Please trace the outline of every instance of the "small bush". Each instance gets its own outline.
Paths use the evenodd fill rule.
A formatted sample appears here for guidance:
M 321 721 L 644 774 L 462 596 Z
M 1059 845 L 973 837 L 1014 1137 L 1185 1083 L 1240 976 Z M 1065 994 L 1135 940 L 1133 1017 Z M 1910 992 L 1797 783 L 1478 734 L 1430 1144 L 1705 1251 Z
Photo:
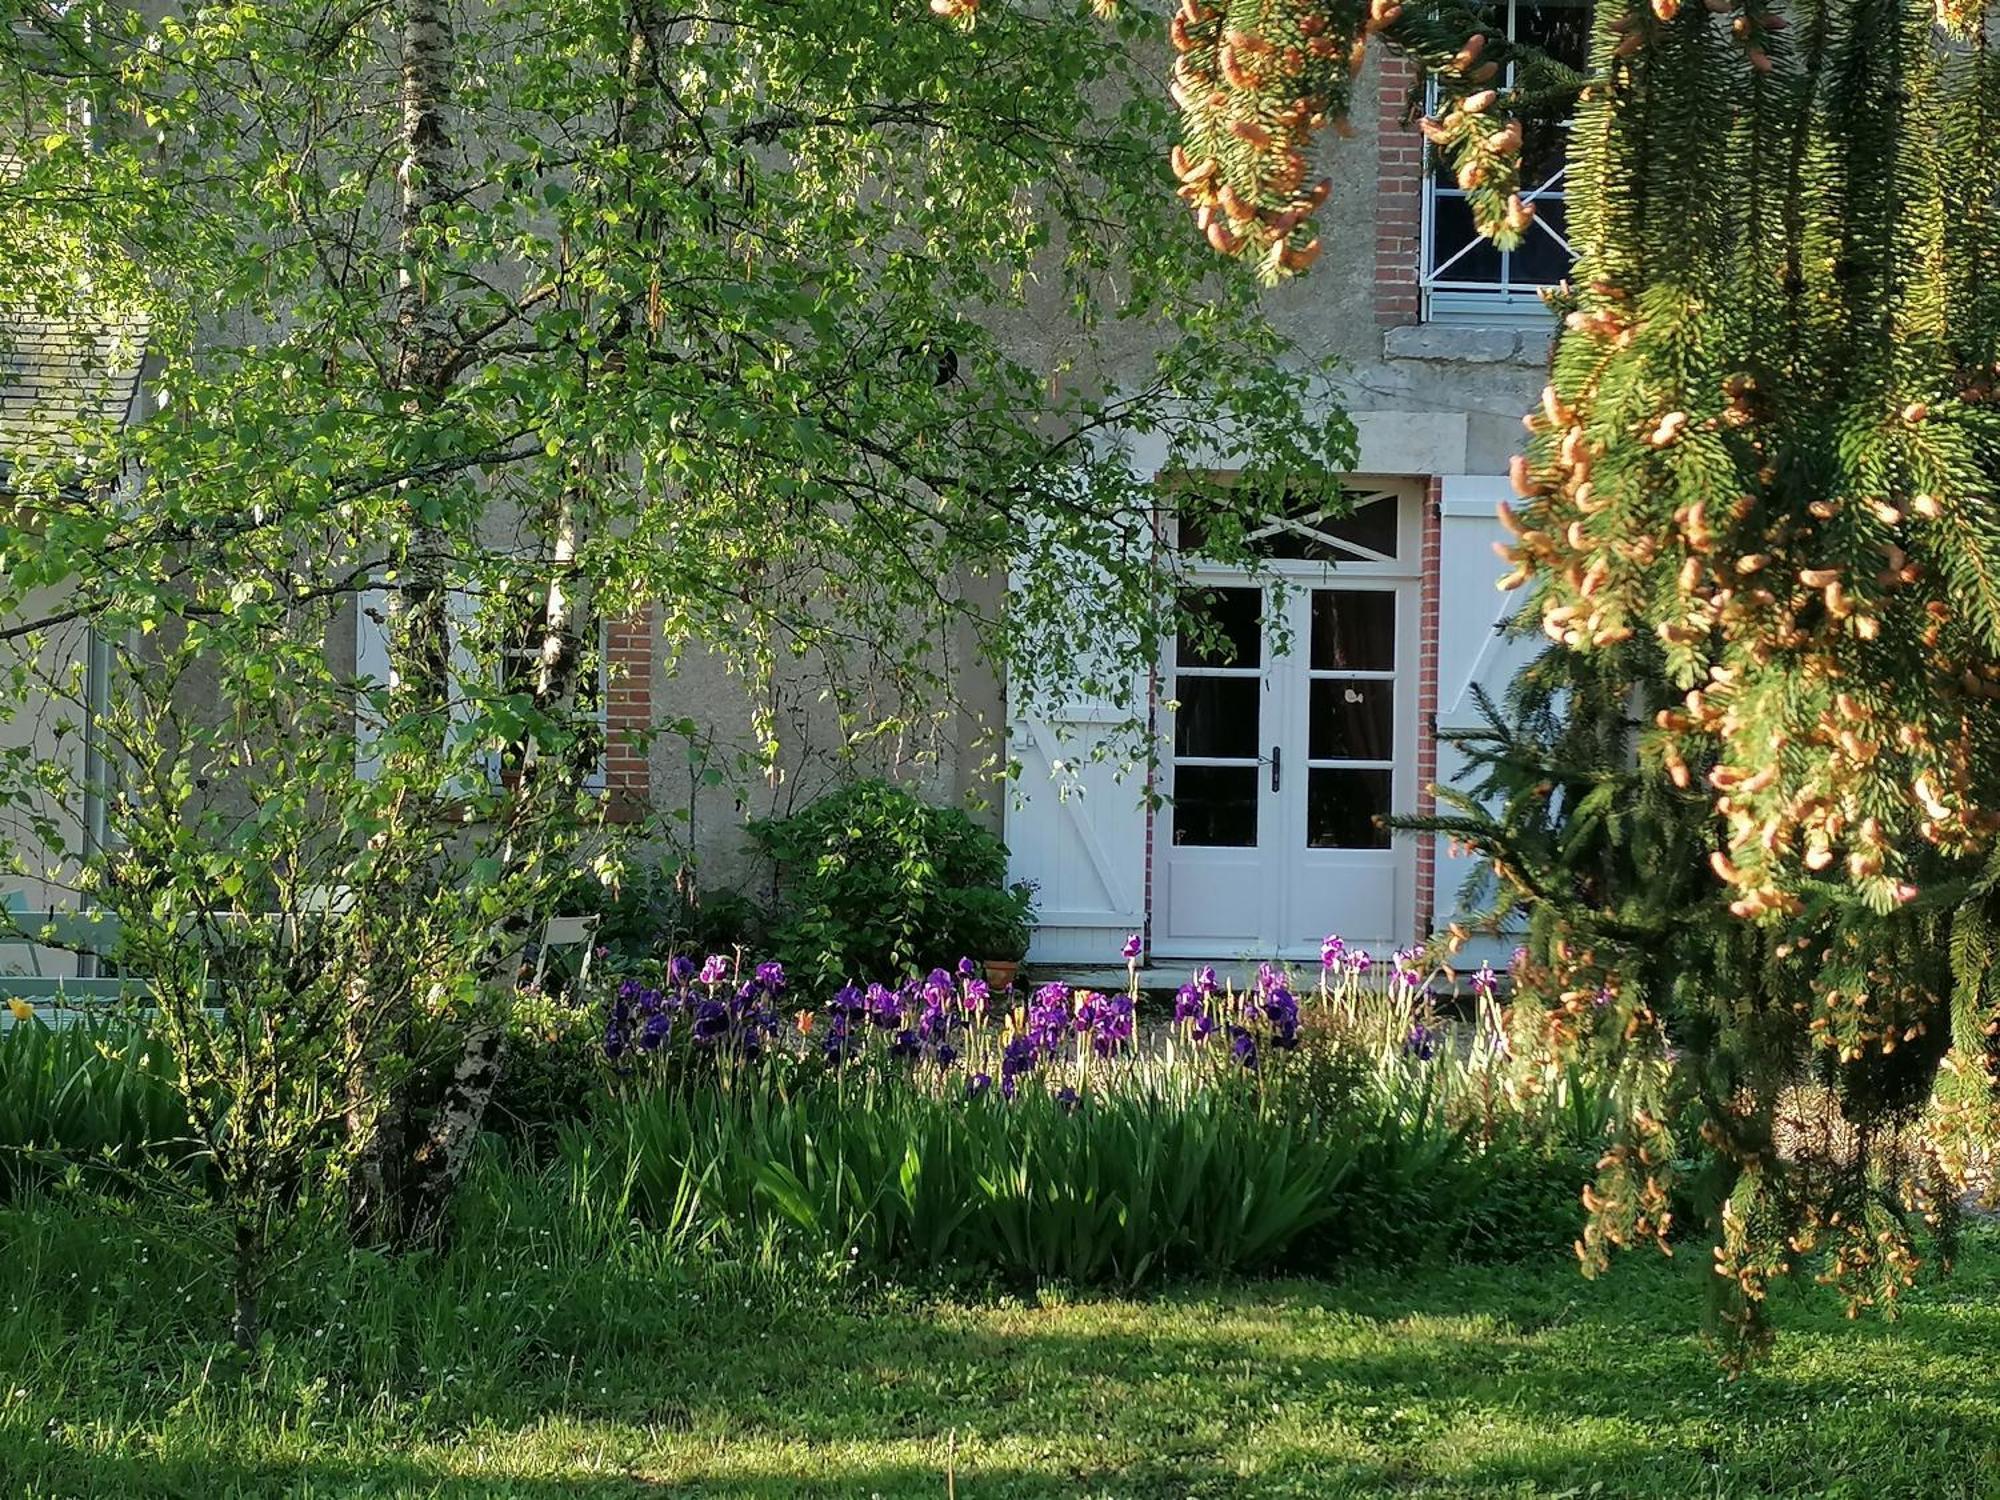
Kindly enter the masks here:
M 737 948 L 753 951 L 765 949 L 770 939 L 771 916 L 753 898 L 736 891 L 701 888 L 691 867 L 676 861 L 667 861 L 632 871 L 609 899 L 594 881 L 582 887 L 578 910 L 595 911 L 600 918 L 597 939 L 618 963 L 633 964 L 679 952 L 727 952 Z
M 773 941 L 777 956 L 796 979 L 833 986 L 855 975 L 895 975 L 949 964 L 960 957 L 995 958 L 1015 955 L 980 950 L 988 943 L 1024 944 L 1031 911 L 1026 889 L 1006 887 L 1007 851 L 1003 843 L 960 810 L 934 806 L 881 781 L 865 780 L 846 785 L 790 817 L 752 823 L 751 836 L 778 867 L 781 894 Z

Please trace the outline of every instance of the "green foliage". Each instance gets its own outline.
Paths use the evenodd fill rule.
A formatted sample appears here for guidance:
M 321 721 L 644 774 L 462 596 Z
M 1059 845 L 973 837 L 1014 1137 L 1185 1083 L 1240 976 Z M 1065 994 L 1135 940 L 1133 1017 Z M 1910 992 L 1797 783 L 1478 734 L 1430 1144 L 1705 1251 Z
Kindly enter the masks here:
M 702 889 L 691 866 L 669 859 L 628 871 L 613 891 L 594 883 L 584 886 L 575 904 L 594 912 L 601 918 L 596 937 L 619 966 L 628 966 L 678 953 L 700 954 L 763 950 L 769 941 L 770 916 L 753 897 L 739 891 Z
M 1463 784 L 1443 791 L 1450 812 L 1422 823 L 1485 854 L 1489 924 L 1514 923 L 1523 944 L 1512 1016 L 1515 1045 L 1553 1073 L 1579 1068 L 1617 1081 L 1581 1250 L 1592 1271 L 1618 1246 L 1659 1241 L 1691 1215 L 1714 1237 L 1717 1274 L 1707 1285 L 1712 1325 L 1733 1361 L 1763 1350 L 1770 1336 L 1765 1295 L 1772 1280 L 1808 1271 L 1826 1277 L 1855 1308 L 1895 1298 L 1913 1271 L 1920 1237 L 1950 1258 L 1957 1212 L 1952 1173 L 1962 1174 L 1986 1124 L 1987 1074 L 1957 1067 L 1945 1074 L 1940 1110 L 1929 1109 L 1954 1030 L 1986 1051 L 1984 979 L 1954 986 L 1953 971 L 1982 963 L 1983 890 L 1949 877 L 1930 883 L 1924 898 L 1885 916 L 1834 896 L 1777 925 L 1744 922 L 1710 868 L 1716 819 L 1708 796 L 1632 753 L 1635 727 L 1673 693 L 1657 652 L 1637 640 L 1612 653 L 1547 652 L 1522 672 L 1484 730 L 1457 736 L 1471 763 Z
M 1574 1234 L 1575 1196 L 1602 1135 L 1552 1135 L 1517 1109 L 1490 1075 L 1487 1116 L 1476 1114 L 1473 1070 L 1399 1057 L 1400 1033 L 1385 1059 L 1324 1038 L 1251 1074 L 1221 1053 L 1117 1063 L 1082 1080 L 1078 1099 L 1031 1078 L 1014 1099 L 966 1088 L 962 1078 L 853 1064 L 833 1073 L 789 1059 L 629 1094 L 595 1132 L 569 1133 L 569 1154 L 609 1151 L 646 1222 L 688 1249 L 742 1256 L 775 1247 L 834 1262 L 849 1258 L 894 1275 L 993 1275 L 1011 1282 L 1137 1285 L 1177 1276 L 1435 1255 L 1507 1255 L 1564 1244 Z
M 935 806 L 883 781 L 860 780 L 846 784 L 789 817 L 751 823 L 752 838 L 779 869 L 779 916 L 773 932 L 777 955 L 796 981 L 834 986 L 856 976 L 889 977 L 955 963 L 957 959 L 1020 957 L 1031 915 L 1026 891 L 1006 888 L 1006 849 L 999 839 L 959 809 Z M 1012 953 L 986 949 L 988 942 L 1019 950 Z
M 171 1051 L 138 1026 L 118 1021 L 76 1023 L 54 1029 L 34 1019 L 0 1030 L 0 1187 L 10 1194 L 70 1167 L 109 1167 L 121 1174 L 183 1158 L 192 1152 L 189 1122 L 173 1083 Z

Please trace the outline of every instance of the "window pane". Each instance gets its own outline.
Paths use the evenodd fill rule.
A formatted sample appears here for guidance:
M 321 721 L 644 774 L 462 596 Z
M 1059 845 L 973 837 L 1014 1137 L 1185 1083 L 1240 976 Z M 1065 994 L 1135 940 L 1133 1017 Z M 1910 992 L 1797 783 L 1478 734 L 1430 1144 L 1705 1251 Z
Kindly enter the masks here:
M 1498 284 L 1501 278 L 1501 254 L 1489 243 L 1476 235 L 1470 208 L 1462 196 L 1440 190 L 1434 197 L 1429 266 L 1431 273 L 1442 281 Z M 1458 252 L 1469 244 L 1473 247 L 1459 257 Z
M 1174 777 L 1173 834 L 1174 844 L 1194 846 L 1254 847 L 1257 842 L 1258 767 L 1177 766 Z
M 1392 758 L 1393 705 L 1394 683 L 1386 681 L 1317 680 L 1310 683 L 1309 758 L 1318 759 L 1388 760 Z
M 1209 628 L 1196 631 L 1183 624 L 1178 640 L 1177 655 L 1181 666 L 1255 667 L 1261 664 L 1261 588 L 1225 588 L 1185 592 L 1179 599 L 1182 611 L 1203 621 Z
M 1259 741 L 1259 701 L 1263 686 L 1260 677 L 1220 678 L 1183 675 L 1176 677 L 1175 696 L 1180 705 L 1175 715 L 1174 738 L 1176 755 L 1196 757 L 1257 757 Z
M 1570 131 L 1567 120 L 1539 119 L 1524 121 L 1523 144 L 1520 160 L 1520 191 L 1525 195 L 1548 184 L 1564 168 Z
M 1539 47 L 1558 61 L 1581 71 L 1586 66 L 1589 44 L 1589 8 L 1576 0 L 1516 0 L 1514 36 L 1516 40 Z
M 1308 771 L 1307 802 L 1307 844 L 1313 848 L 1387 849 L 1390 844 L 1389 831 L 1375 820 L 1386 817 L 1390 809 L 1390 771 L 1335 768 L 1313 768 Z
M 1275 558 L 1336 562 L 1355 560 L 1349 551 L 1332 543 L 1339 540 L 1391 558 L 1396 557 L 1398 536 L 1398 506 L 1393 498 L 1381 498 L 1359 506 L 1349 514 L 1314 515 L 1330 503 L 1324 493 L 1295 497 L 1288 503 L 1288 515 L 1296 525 L 1283 527 L 1258 540 L 1256 550 L 1262 555 Z
M 1311 603 L 1311 636 L 1310 667 L 1315 670 L 1388 671 L 1395 666 L 1395 594 L 1385 590 L 1314 590 Z
M 1538 222 L 1531 224 L 1520 245 L 1513 253 L 1511 271 L 1513 282 L 1527 285 L 1552 285 L 1562 280 L 1569 272 L 1572 262 L 1570 254 L 1556 238 L 1566 231 L 1566 205 L 1561 199 L 1544 196 L 1533 200 Z

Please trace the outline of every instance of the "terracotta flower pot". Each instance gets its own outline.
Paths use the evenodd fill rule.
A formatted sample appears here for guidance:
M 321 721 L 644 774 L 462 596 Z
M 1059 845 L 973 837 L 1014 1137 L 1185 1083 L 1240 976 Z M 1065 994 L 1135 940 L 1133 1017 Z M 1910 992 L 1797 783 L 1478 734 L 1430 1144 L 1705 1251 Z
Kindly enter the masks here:
M 1004 990 L 1013 984 L 1018 974 L 1020 964 L 1020 960 L 997 960 L 989 959 L 982 962 L 985 979 L 994 990 Z

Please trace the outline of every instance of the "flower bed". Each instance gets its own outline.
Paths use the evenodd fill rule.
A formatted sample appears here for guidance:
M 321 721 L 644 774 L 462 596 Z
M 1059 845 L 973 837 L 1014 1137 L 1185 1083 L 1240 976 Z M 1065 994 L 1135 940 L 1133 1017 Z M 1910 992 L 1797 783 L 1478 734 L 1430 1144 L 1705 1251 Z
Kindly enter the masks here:
M 1432 1006 L 1432 970 L 1412 951 L 1379 964 L 1331 939 L 1312 983 L 1267 964 L 1243 990 L 1200 970 L 1156 1021 L 1143 1017 L 1134 952 L 1123 994 L 1046 984 L 1028 993 L 993 992 L 969 962 L 892 984 L 846 984 L 817 1006 L 798 1004 L 779 966 L 713 957 L 614 980 L 606 997 L 605 1052 L 615 1072 L 616 1103 L 597 1134 L 572 1133 L 570 1150 L 615 1149 L 641 1217 L 692 1245 L 769 1255 L 784 1247 L 875 1268 L 1133 1283 L 1166 1274 L 1322 1264 L 1342 1254 L 1520 1248 L 1568 1241 L 1598 1118 L 1581 1080 L 1520 1087 L 1489 970 L 1476 979 L 1473 1023 L 1446 1023 Z

